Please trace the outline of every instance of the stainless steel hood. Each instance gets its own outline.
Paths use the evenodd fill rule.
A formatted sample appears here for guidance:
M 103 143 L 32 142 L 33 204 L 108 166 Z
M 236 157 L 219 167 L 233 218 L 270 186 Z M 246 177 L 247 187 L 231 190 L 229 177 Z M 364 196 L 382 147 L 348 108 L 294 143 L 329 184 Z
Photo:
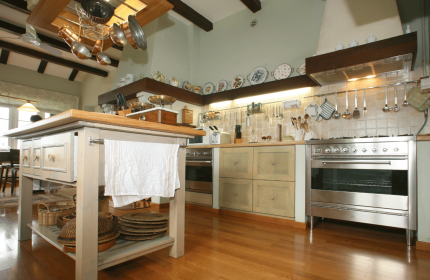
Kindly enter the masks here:
M 417 47 L 417 33 L 415 32 L 379 41 L 329 53 L 312 57 L 306 59 L 306 71 L 308 76 L 321 85 L 325 85 L 376 77 L 387 73 L 409 71 L 413 70 L 416 57 Z

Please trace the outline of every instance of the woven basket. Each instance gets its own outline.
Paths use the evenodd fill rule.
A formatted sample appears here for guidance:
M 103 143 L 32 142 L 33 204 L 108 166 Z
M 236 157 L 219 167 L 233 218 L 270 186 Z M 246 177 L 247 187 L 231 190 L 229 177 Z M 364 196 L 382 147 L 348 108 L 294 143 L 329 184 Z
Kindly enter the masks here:
M 109 197 L 102 194 L 103 195 L 99 196 L 99 200 L 98 212 L 110 213 L 109 212 Z M 76 195 L 73 196 L 73 200 L 76 204 Z
M 39 225 L 46 225 L 44 226 L 52 225 L 56 225 L 57 223 L 57 218 L 65 216 L 70 215 L 75 211 L 75 207 L 73 201 L 68 201 L 66 205 L 48 205 L 43 203 L 39 203 L 38 206 L 38 219 Z M 74 205 L 68 205 L 69 203 L 70 202 Z

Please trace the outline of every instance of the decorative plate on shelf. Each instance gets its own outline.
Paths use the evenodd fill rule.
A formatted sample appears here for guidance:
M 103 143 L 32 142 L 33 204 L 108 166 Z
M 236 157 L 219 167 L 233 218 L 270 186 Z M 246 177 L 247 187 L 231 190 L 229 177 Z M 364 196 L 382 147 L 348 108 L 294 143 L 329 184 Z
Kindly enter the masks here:
M 214 91 L 215 85 L 214 87 L 213 83 L 209 82 L 207 83 L 203 86 L 203 95 L 205 95 L 212 94 Z
M 190 82 L 186 81 L 184 81 L 183 84 L 183 89 L 187 90 L 191 90 L 191 86 Z
M 221 82 L 220 80 L 216 86 L 216 90 L 217 92 L 221 92 L 226 90 L 228 85 L 227 81 L 223 80 L 221 80 Z
M 234 78 L 231 82 L 231 87 L 232 89 L 236 89 L 242 87 L 245 81 L 245 79 L 242 75 L 238 75 L 234 77 Z
M 304 62 L 297 70 L 298 73 L 302 75 L 305 75 L 306 73 L 306 65 Z
M 193 92 L 197 94 L 201 94 L 202 90 L 202 87 L 198 85 L 194 85 L 193 88 Z
M 268 76 L 268 71 L 266 68 L 262 67 L 257 67 L 248 75 L 248 79 L 251 84 L 251 85 L 255 85 L 263 83 L 267 78 Z
M 284 64 L 286 63 L 280 65 L 271 73 L 277 81 L 283 79 L 288 78 L 293 70 L 289 64 Z

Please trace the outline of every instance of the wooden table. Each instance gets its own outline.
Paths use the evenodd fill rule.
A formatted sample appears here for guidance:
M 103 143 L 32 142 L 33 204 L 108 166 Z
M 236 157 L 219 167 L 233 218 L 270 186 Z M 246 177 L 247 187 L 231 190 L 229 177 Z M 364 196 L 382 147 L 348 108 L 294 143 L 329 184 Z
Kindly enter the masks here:
M 32 153 L 37 154 L 36 149 L 42 149 L 40 157 L 42 164 L 36 169 L 36 161 L 25 171 L 20 172 L 19 227 L 19 241 L 31 239 L 32 230 L 61 251 L 62 247 L 56 240 L 58 232 L 54 232 L 52 227 L 39 225 L 37 221 L 32 222 L 32 195 L 33 179 L 57 182 L 77 187 L 76 217 L 77 221 L 76 244 L 76 253 L 66 253 L 76 261 L 76 279 L 97 279 L 97 271 L 141 256 L 163 248 L 170 247 L 170 256 L 177 258 L 184 255 L 185 189 L 185 158 L 186 148 L 178 149 L 180 188 L 176 190 L 175 197 L 170 200 L 169 236 L 165 236 L 151 241 L 138 242 L 126 241 L 116 245 L 110 249 L 101 253 L 97 253 L 98 229 L 98 207 L 99 187 L 104 181 L 104 146 L 90 141 L 90 139 L 100 139 L 121 140 L 152 143 L 160 143 L 185 145 L 187 138 L 205 135 L 204 131 L 167 125 L 150 123 L 109 115 L 85 112 L 76 110 L 69 110 L 45 120 L 40 121 L 28 126 L 8 131 L 5 136 L 21 139 L 21 154 L 24 155 L 23 149 L 31 149 L 28 158 L 33 159 Z M 62 135 L 71 135 L 77 135 L 77 182 L 65 182 L 52 179 L 50 171 L 43 168 L 45 157 L 43 143 L 44 139 L 50 139 L 54 136 L 61 140 Z M 71 150 L 73 145 L 68 145 L 64 150 Z M 22 167 L 23 158 L 19 160 Z M 62 143 L 53 143 L 58 146 Z M 42 145 L 38 144 L 41 140 Z

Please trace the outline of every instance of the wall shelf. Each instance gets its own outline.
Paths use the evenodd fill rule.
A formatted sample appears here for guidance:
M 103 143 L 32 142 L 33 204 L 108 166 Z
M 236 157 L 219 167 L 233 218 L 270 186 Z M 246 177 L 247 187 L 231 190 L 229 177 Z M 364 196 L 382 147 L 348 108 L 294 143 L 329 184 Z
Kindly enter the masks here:
M 136 98 L 136 94 L 143 91 L 155 94 L 161 94 L 171 96 L 181 101 L 199 106 L 208 105 L 212 103 L 225 101 L 277 92 L 290 90 L 307 87 L 317 86 L 319 85 L 306 75 L 302 75 L 285 79 L 240 88 L 212 94 L 204 96 L 186 90 L 181 88 L 172 86 L 168 84 L 159 82 L 149 78 L 142 79 L 120 88 L 114 90 L 98 96 L 98 104 L 110 103 L 115 104 L 116 102 L 116 94 L 121 93 L 129 100 Z

